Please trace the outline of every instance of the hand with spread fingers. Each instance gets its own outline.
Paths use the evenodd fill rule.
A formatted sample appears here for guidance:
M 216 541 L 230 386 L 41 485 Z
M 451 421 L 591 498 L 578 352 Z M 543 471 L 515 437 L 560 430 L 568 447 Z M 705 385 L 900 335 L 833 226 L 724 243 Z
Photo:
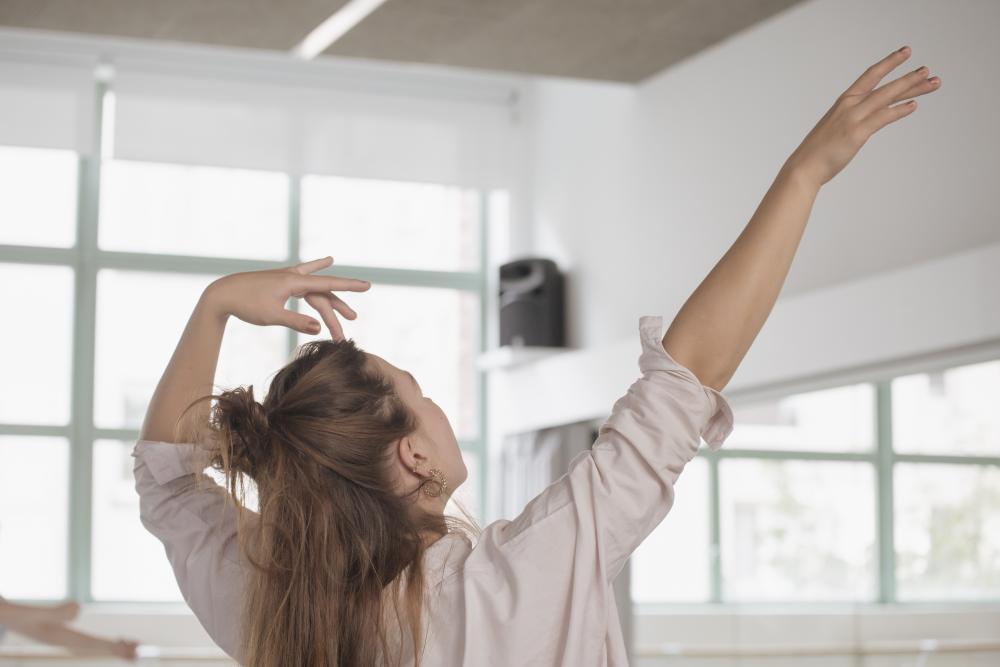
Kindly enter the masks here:
M 318 322 L 308 315 L 286 309 L 285 304 L 290 297 L 304 298 L 318 313 L 329 329 L 333 340 L 343 340 L 344 334 L 335 312 L 354 320 L 358 315 L 332 290 L 364 291 L 370 288 L 371 282 L 351 278 L 309 275 L 332 264 L 333 258 L 328 256 L 289 267 L 231 274 L 218 279 L 206 288 L 205 295 L 217 310 L 255 325 L 282 325 L 306 334 L 318 334 L 321 328 Z
M 905 46 L 872 65 L 849 87 L 845 90 L 792 154 L 786 164 L 799 172 L 818 188 L 829 181 L 846 166 L 870 137 L 883 127 L 912 113 L 918 106 L 913 98 L 939 90 L 941 83 L 940 77 L 929 77 L 929 70 L 925 67 L 918 68 L 876 88 L 882 79 L 909 58 L 910 48 Z

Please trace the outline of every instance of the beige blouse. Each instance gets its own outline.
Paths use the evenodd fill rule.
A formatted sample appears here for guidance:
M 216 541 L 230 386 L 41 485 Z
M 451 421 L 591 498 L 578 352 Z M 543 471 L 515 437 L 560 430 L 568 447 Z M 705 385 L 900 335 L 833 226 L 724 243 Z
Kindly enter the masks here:
M 591 448 L 572 459 L 568 471 L 529 502 L 518 517 L 488 523 L 475 545 L 459 534 L 450 534 L 432 544 L 425 554 L 429 585 L 423 665 L 512 667 L 547 666 L 626 666 L 627 655 L 611 584 L 633 551 L 663 519 L 673 504 L 674 483 L 703 440 L 713 449 L 718 449 L 734 428 L 731 408 L 721 393 L 700 383 L 690 370 L 676 362 L 661 345 L 662 317 L 642 316 L 639 321 L 641 351 L 638 362 L 641 375 L 615 403 Z M 163 544 L 185 599 L 213 640 L 232 657 L 237 657 L 243 567 L 236 539 L 234 513 L 221 511 L 231 501 L 222 487 L 204 488 L 195 485 L 196 477 L 204 474 L 194 462 L 194 445 L 138 440 L 133 452 L 141 521 Z

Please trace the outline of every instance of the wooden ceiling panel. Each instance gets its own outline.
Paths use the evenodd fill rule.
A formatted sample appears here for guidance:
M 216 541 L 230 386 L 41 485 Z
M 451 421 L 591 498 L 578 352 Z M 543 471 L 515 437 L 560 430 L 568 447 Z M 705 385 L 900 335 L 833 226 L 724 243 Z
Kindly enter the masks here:
M 404 61 L 410 60 L 451 66 L 485 68 L 534 74 L 630 82 L 638 82 L 802 0 L 525 0 L 513 0 L 501 3 L 482 0 L 390 0 L 330 47 L 324 54 Z
M 328 48 L 323 55 L 424 63 L 542 75 L 629 82 L 640 81 L 803 0 L 389 0 Z M 347 0 L 31 0 L 0 0 L 0 24 L 8 26 L 288 51 L 320 23 L 345 4 Z
M 345 4 L 347 0 L 0 0 L 0 24 L 6 26 L 241 47 L 288 51 L 297 44 L 316 26 Z

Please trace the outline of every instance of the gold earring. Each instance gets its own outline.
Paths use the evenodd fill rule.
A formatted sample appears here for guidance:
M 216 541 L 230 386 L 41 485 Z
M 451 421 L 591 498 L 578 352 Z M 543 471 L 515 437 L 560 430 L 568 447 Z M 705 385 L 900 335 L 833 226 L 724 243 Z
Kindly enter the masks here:
M 437 468 L 430 469 L 431 479 L 434 485 L 434 490 L 429 490 L 427 486 L 424 486 L 423 491 L 428 497 L 437 497 L 447 492 L 448 486 L 447 481 L 442 471 Z

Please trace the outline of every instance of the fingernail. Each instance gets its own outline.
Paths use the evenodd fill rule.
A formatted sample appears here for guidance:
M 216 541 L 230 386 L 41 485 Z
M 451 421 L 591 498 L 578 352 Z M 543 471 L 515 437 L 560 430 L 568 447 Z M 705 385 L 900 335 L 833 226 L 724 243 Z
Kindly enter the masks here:
M 908 45 L 904 45 L 904 46 L 897 50 L 897 53 L 903 52 L 907 50 L 909 48 Z

